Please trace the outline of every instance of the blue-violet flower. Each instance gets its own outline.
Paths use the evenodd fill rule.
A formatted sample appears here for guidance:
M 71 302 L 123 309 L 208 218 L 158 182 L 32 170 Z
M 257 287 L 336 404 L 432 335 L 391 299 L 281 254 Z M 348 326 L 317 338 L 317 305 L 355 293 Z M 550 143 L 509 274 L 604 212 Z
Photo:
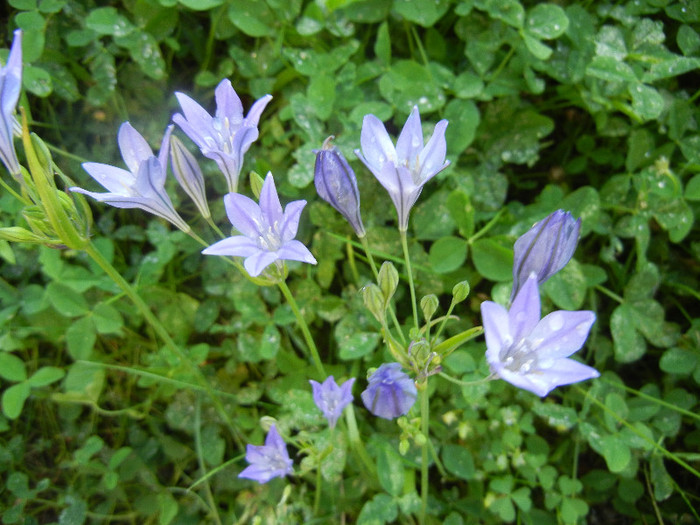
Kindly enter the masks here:
M 237 477 L 254 480 L 261 484 L 266 483 L 276 477 L 283 477 L 289 474 L 293 473 L 293 462 L 289 457 L 285 443 L 278 432 L 274 423 L 270 428 L 266 437 L 264 445 L 258 446 L 248 444 L 246 448 L 246 459 L 250 465 L 241 472 Z
M 240 99 L 227 78 L 220 82 L 215 90 L 216 111 L 213 117 L 198 103 L 183 93 L 175 93 L 184 114 L 174 114 L 173 120 L 191 140 L 195 142 L 204 156 L 215 161 L 226 178 L 229 191 L 236 192 L 244 155 L 252 144 L 258 137 L 258 124 L 262 112 L 271 99 L 272 95 L 266 95 L 255 102 L 244 119 L 243 114 L 243 107 Z
M 244 266 L 247 272 L 253 277 L 260 275 L 266 267 L 278 260 L 295 260 L 316 265 L 316 260 L 306 246 L 294 238 L 297 232 L 301 212 L 306 204 L 305 199 L 291 202 L 282 210 L 272 174 L 268 172 L 261 191 L 259 205 L 248 197 L 235 193 L 229 193 L 223 198 L 228 217 L 233 226 L 242 234 L 224 239 L 205 249 L 202 253 L 209 255 L 239 256 L 245 257 Z
M 413 381 L 406 373 L 402 371 L 400 363 L 384 363 L 369 377 L 367 389 L 361 395 L 365 407 L 375 415 L 387 419 L 392 419 L 406 414 L 415 403 L 417 396 L 417 390 Z
M 14 36 L 7 62 L 4 66 L 0 67 L 0 159 L 13 176 L 18 177 L 21 172 L 13 142 L 13 138 L 16 121 L 14 114 L 19 97 L 22 83 L 22 33 L 19 29 L 14 32 Z
M 486 356 L 492 372 L 514 385 L 543 397 L 556 387 L 598 377 L 599 373 L 595 369 L 567 357 L 582 347 L 595 320 L 595 314 L 590 311 L 555 311 L 540 319 L 540 301 L 537 276 L 533 273 L 526 281 L 515 298 L 509 310 L 494 302 L 486 301 L 481 304 L 481 309 L 487 349 Z
M 543 283 L 566 265 L 574 254 L 578 241 L 582 219 L 575 220 L 571 214 L 562 210 L 557 210 L 536 224 L 516 241 L 514 246 L 513 287 L 511 297 L 512 301 L 531 274 L 535 273 L 539 284 Z
M 361 133 L 361 150 L 354 150 L 356 154 L 384 187 L 388 192 L 397 210 L 399 227 L 403 231 L 407 230 L 410 210 L 420 194 L 424 185 L 438 173 L 447 167 L 445 131 L 448 124 L 447 119 L 438 122 L 430 139 L 424 147 L 423 135 L 418 107 L 414 106 L 399 136 L 395 148 L 383 124 L 376 116 L 369 114 L 364 117 Z
M 309 381 L 313 390 L 313 398 L 316 405 L 321 411 L 328 421 L 330 428 L 334 428 L 342 412 L 347 405 L 352 402 L 353 398 L 351 391 L 356 378 L 347 379 L 340 387 L 335 381 L 333 376 L 330 376 L 322 383 L 312 380 Z
M 330 145 L 333 136 L 326 139 L 321 150 L 317 151 L 315 166 L 314 180 L 318 195 L 343 215 L 353 228 L 359 237 L 364 237 L 366 233 L 362 221 L 360 211 L 360 197 L 356 177 L 354 172 L 341 152 L 335 147 Z
M 189 232 L 190 228 L 177 212 L 164 188 L 166 178 L 170 135 L 173 127 L 169 126 L 164 135 L 158 157 L 154 156 L 153 151 L 141 134 L 133 128 L 129 122 L 125 122 L 120 127 L 118 134 L 118 142 L 123 159 L 129 170 L 105 164 L 89 162 L 82 165 L 85 170 L 99 183 L 108 190 L 108 193 L 93 192 L 77 187 L 70 187 L 71 191 L 81 193 L 118 208 L 140 208 L 167 220 L 185 232 Z
M 194 202 L 203 218 L 208 220 L 211 216 L 205 191 L 204 180 L 202 172 L 195 157 L 190 153 L 182 142 L 176 137 L 173 134 L 170 138 L 170 158 L 172 171 L 176 179 L 180 185 Z

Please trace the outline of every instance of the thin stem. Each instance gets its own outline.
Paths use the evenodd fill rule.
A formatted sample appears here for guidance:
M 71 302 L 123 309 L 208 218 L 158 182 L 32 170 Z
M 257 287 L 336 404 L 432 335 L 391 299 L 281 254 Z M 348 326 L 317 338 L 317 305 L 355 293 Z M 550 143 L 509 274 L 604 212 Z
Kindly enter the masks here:
M 645 393 L 620 383 L 609 380 L 604 377 L 600 380 L 612 386 L 623 389 L 637 396 L 654 402 L 664 407 L 678 412 L 689 417 L 700 421 L 700 415 L 677 406 L 660 399 L 654 396 L 646 394 Z
M 403 250 L 406 271 L 408 278 L 411 297 L 411 303 L 414 322 L 415 330 L 419 330 L 416 295 L 412 272 L 409 253 L 408 250 L 407 235 L 405 230 L 400 230 L 401 241 Z
M 420 521 L 421 525 L 425 525 L 427 509 L 429 486 L 428 471 L 429 433 L 429 405 L 428 382 L 426 378 L 421 393 L 421 432 L 425 441 L 421 447 L 421 504 Z
M 614 300 L 619 303 L 624 303 L 624 299 L 622 297 L 615 293 L 600 285 L 595 285 L 595 289 L 606 295 Z
M 319 355 L 318 351 L 308 326 L 302 314 L 294 297 L 285 281 L 281 280 L 278 284 L 280 289 L 292 310 L 296 318 L 305 340 L 315 366 L 320 375 L 322 380 L 327 376 Z
M 348 432 L 348 437 L 360 459 L 369 473 L 376 476 L 376 466 L 369 456 L 365 448 L 359 433 L 354 411 L 353 405 L 349 404 L 345 410 L 345 416 Z
M 438 375 L 444 379 L 460 386 L 472 386 L 482 384 L 492 380 L 496 379 L 497 375 L 493 374 L 481 379 L 472 381 L 462 381 L 454 378 L 443 372 L 439 372 Z
M 205 477 L 207 473 L 203 453 L 201 438 L 201 399 L 198 395 L 195 405 L 194 429 L 195 447 L 199 465 L 203 477 Z M 204 486 L 208 503 L 210 508 L 210 512 L 213 516 L 214 521 L 219 525 L 223 525 L 222 524 L 214 498 L 208 480 L 204 482 Z
M 447 322 L 451 315 L 453 310 L 457 303 L 453 300 L 452 300 L 447 312 L 443 318 L 441 323 L 433 339 L 437 342 Z
M 316 476 L 316 482 L 314 504 L 314 510 L 313 512 L 314 516 L 318 516 L 320 506 L 321 494 L 322 490 L 321 477 L 321 460 L 319 459 L 317 467 Z
M 107 260 L 101 254 L 92 243 L 88 243 L 84 250 L 100 267 L 125 293 L 134 304 L 144 318 L 166 345 L 180 360 L 195 377 L 210 398 L 220 416 L 230 428 L 234 439 L 240 448 L 244 447 L 239 435 L 240 431 L 234 424 L 224 406 L 199 368 L 194 364 L 186 353 L 176 345 L 162 324 L 135 290 Z
M 480 230 L 470 237 L 467 241 L 470 245 L 484 235 L 497 223 L 501 216 L 505 212 L 505 208 L 501 208 L 493 218 Z

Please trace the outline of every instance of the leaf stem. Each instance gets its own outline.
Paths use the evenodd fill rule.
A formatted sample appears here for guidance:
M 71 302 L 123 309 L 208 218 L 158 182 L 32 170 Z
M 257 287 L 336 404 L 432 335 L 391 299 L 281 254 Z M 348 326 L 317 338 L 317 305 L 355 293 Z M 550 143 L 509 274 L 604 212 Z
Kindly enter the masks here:
M 411 266 L 407 240 L 407 234 L 405 230 L 400 230 L 401 241 L 404 257 L 406 271 L 408 279 L 411 298 L 411 303 L 415 329 L 419 330 L 419 323 L 418 319 L 416 295 Z

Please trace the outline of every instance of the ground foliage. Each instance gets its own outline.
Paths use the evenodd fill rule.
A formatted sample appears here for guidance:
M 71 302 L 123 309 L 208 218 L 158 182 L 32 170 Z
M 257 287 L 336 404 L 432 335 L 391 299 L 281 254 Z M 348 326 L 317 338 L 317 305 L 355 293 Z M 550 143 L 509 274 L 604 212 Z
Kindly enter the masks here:
M 543 287 L 544 309 L 591 309 L 598 317 L 581 358 L 602 372 L 601 379 L 558 389 L 543 400 L 499 380 L 468 387 L 431 377 L 431 437 L 439 464 L 432 464 L 429 521 L 437 523 L 691 523 L 700 520 L 698 386 L 700 382 L 700 323 L 697 318 L 699 236 L 694 220 L 700 198 L 700 143 L 699 116 L 700 7 L 693 1 L 650 0 L 538 3 L 513 0 L 327 0 L 133 0 L 108 3 L 70 0 L 8 0 L 4 29 L 24 29 L 24 106 L 30 111 L 33 129 L 52 146 L 55 162 L 80 185 L 92 188 L 80 160 L 120 164 L 115 138 L 119 123 L 128 119 L 156 147 L 177 105 L 173 91 L 187 92 L 211 108 L 213 88 L 223 76 L 230 78 L 246 106 L 268 92 L 275 97 L 261 119 L 260 137 L 246 157 L 246 171 L 273 172 L 284 200 L 308 199 L 299 236 L 319 259 L 318 267 L 293 265 L 288 281 L 318 344 L 323 362 L 337 378 L 358 377 L 354 392 L 359 431 L 377 470 L 368 473 L 340 431 L 330 454 L 322 455 L 332 437 L 312 400 L 308 378 L 316 378 L 291 311 L 277 289 L 253 285 L 218 259 L 200 256 L 200 247 L 181 232 L 139 211 L 94 206 L 93 242 L 139 292 L 216 392 L 236 427 L 222 419 L 187 367 L 158 338 L 111 279 L 82 252 L 51 246 L 0 243 L 0 390 L 0 460 L 2 524 L 114 522 L 181 524 L 213 521 L 297 523 L 414 523 L 420 506 L 416 416 L 390 423 L 373 417 L 358 402 L 368 368 L 391 359 L 357 290 L 373 278 L 343 219 L 314 195 L 313 153 L 331 133 L 358 173 L 364 221 L 375 257 L 400 261 L 401 250 L 389 199 L 355 157 L 363 115 L 373 112 L 396 134 L 415 104 L 427 125 L 446 118 L 450 167 L 427 185 L 411 216 L 409 240 L 419 297 L 436 293 L 445 312 L 455 283 L 468 279 L 472 293 L 454 312 L 460 320 L 447 325 L 446 337 L 480 324 L 479 305 L 484 299 L 508 300 L 514 240 L 549 212 L 562 208 L 583 219 L 582 239 L 573 261 Z M 275 417 L 295 460 L 295 476 L 260 485 L 236 477 L 244 465 L 244 443 L 262 443 L 261 417 Z M 442 365 L 450 376 L 467 382 L 488 375 L 482 338 L 457 349 Z M 212 212 L 222 228 L 224 181 L 211 162 L 203 162 Z M 207 231 L 194 206 L 172 184 L 170 195 L 192 227 Z M 1 193 L 2 226 L 22 224 L 21 210 L 9 194 Z M 408 288 L 400 287 L 396 313 L 409 324 Z M 314 494 L 319 481 L 324 494 L 314 518 Z

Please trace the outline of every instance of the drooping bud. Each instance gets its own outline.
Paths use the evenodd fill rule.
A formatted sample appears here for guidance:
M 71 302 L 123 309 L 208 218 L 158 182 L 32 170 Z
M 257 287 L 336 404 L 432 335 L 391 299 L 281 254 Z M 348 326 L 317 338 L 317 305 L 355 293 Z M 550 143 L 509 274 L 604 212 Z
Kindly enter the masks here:
M 195 157 L 191 154 L 180 140 L 172 134 L 170 137 L 170 152 L 171 168 L 176 179 L 180 185 L 196 205 L 200 213 L 204 219 L 209 219 L 211 216 L 205 191 L 203 175 Z
M 417 395 L 417 390 L 413 381 L 406 373 L 402 371 L 400 363 L 384 363 L 368 379 L 368 387 L 361 395 L 365 407 L 375 415 L 387 419 L 392 419 L 407 414 L 416 401 Z
M 362 221 L 360 211 L 360 197 L 355 174 L 342 153 L 329 143 L 335 137 L 331 136 L 325 140 L 321 150 L 318 150 L 315 165 L 314 180 L 317 192 L 321 198 L 327 202 L 343 215 L 353 228 L 359 237 L 364 237 L 366 233 Z
M 562 210 L 557 210 L 536 224 L 516 241 L 514 246 L 513 287 L 511 298 L 511 303 L 531 274 L 535 274 L 540 285 L 563 268 L 574 254 L 578 241 L 582 219 L 575 220 L 571 214 Z

